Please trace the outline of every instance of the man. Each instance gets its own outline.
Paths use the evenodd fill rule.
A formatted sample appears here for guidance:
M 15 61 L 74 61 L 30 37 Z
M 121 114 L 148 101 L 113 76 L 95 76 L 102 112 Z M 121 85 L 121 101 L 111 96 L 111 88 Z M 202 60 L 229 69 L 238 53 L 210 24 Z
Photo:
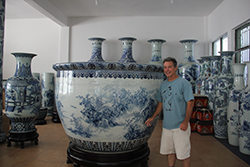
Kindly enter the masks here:
M 161 141 L 160 154 L 167 155 L 169 167 L 173 167 L 175 164 L 176 158 L 182 161 L 183 167 L 190 167 L 190 152 L 191 148 L 190 139 L 191 130 L 190 127 L 189 122 L 193 108 L 193 102 L 194 98 L 191 85 L 188 81 L 180 77 L 176 74 L 177 68 L 177 61 L 171 57 L 167 57 L 163 62 L 164 72 L 168 79 L 162 82 L 157 98 L 158 102 L 157 107 L 152 117 L 151 117 L 144 123 L 148 126 L 151 126 L 151 123 L 159 113 L 163 110 L 163 127 Z

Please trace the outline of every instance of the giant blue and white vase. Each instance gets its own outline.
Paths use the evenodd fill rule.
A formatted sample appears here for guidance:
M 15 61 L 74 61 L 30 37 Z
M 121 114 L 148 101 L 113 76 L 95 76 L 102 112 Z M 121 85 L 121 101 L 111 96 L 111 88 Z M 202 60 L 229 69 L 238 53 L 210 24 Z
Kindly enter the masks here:
M 161 53 L 162 45 L 165 41 L 166 42 L 165 40 L 161 39 L 151 39 L 147 41 L 150 43 L 151 43 L 151 48 L 152 50 L 151 55 L 152 53 L 151 57 L 151 61 L 150 59 L 149 64 L 162 65 L 163 61 L 162 63 L 162 55 Z
M 214 100 L 215 88 L 215 84 L 219 75 L 220 75 L 220 64 L 221 56 L 212 56 L 210 57 L 211 61 L 211 76 L 206 79 L 205 84 L 205 95 L 208 96 L 208 105 L 209 109 L 214 110 Z
M 102 38 L 94 37 L 93 38 L 89 38 L 89 39 L 92 43 L 92 55 L 90 59 L 89 58 L 88 62 L 104 62 L 104 60 L 102 56 L 102 42 L 106 40 L 107 39 Z
M 4 40 L 4 33 L 5 17 L 5 0 L 1 0 L 0 3 L 0 34 L 0 88 L 2 88 L 2 68 L 3 56 Z M 3 106 L 2 97 L 3 95 L 2 90 L 4 89 L 0 89 L 0 144 L 5 142 L 6 140 L 6 134 L 2 129 L 2 124 L 3 120 L 2 113 Z
M 124 63 L 136 63 L 136 62 L 133 57 L 132 51 L 132 47 L 133 41 L 137 40 L 136 38 L 130 37 L 122 37 L 124 38 L 119 38 L 120 41 L 122 41 L 122 47 L 123 51 L 122 52 L 122 56 L 120 60 L 119 61 L 119 62 Z
M 214 120 L 213 118 L 214 127 L 215 137 L 224 139 L 228 137 L 227 126 L 227 111 L 229 95 L 229 91 L 232 89 L 233 85 L 233 80 L 234 80 L 231 69 L 231 65 L 233 54 L 236 52 L 232 51 L 222 51 L 224 52 L 220 52 L 221 56 L 221 73 L 219 77 L 217 79 L 215 84 L 214 105 Z
M 47 108 L 47 115 L 50 116 L 51 116 L 53 111 L 54 111 L 54 86 L 55 88 L 54 79 L 55 81 L 54 73 L 42 73 L 41 77 L 42 91 L 42 108 Z
M 234 79 L 233 88 L 230 90 L 229 95 L 228 106 L 227 110 L 228 134 L 228 143 L 234 146 L 238 146 L 239 144 L 239 127 L 240 129 L 239 122 L 239 99 L 239 95 L 241 91 L 245 88 L 244 81 L 244 77 L 243 77 L 245 65 L 246 64 L 236 63 L 232 65 Z
M 239 103 L 240 109 L 239 107 L 240 113 L 240 131 L 239 144 L 239 148 L 240 152 L 245 154 L 250 155 L 250 62 L 245 62 L 245 63 L 247 66 L 248 77 L 247 80 L 247 86 L 240 94 L 240 105 Z
M 41 102 L 41 95 L 40 82 L 32 75 L 31 70 L 31 60 L 37 54 L 25 53 L 12 53 L 16 59 L 16 70 L 14 76 L 10 78 L 6 81 L 5 94 L 5 111 L 7 116 L 11 122 L 11 126 L 10 133 L 14 134 L 21 133 L 27 133 L 36 131 L 35 124 L 35 120 L 39 113 Z
M 206 80 L 210 77 L 211 73 L 211 63 L 210 65 L 211 60 L 211 56 L 205 56 L 201 57 L 202 59 L 202 61 L 200 73 L 199 77 L 196 79 L 195 84 L 195 94 L 205 95 L 205 84 Z
M 189 81 L 192 86 L 193 92 L 194 94 L 195 92 L 195 82 L 196 80 L 199 76 L 199 64 L 195 61 L 193 52 L 194 48 L 194 44 L 199 41 L 197 40 L 192 39 L 189 39 L 185 40 L 181 40 L 180 43 L 182 43 L 184 46 L 185 51 L 184 54 L 184 60 L 179 64 L 178 69 L 178 74 L 183 78 L 184 78 Z

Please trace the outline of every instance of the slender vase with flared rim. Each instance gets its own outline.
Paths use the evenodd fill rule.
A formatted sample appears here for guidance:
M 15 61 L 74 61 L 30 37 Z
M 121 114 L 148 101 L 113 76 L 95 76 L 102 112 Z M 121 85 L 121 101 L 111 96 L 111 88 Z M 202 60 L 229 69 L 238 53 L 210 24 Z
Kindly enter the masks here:
M 188 39 L 186 40 L 182 40 L 179 42 L 183 44 L 185 49 L 184 60 L 179 64 L 178 68 L 178 72 L 179 76 L 180 76 L 185 79 L 189 81 L 192 86 L 193 91 L 195 94 L 195 82 L 196 80 L 199 76 L 199 66 L 197 62 L 195 61 L 193 53 L 194 48 L 194 44 L 199 41 L 197 40 L 192 39 Z
M 10 135 L 8 137 L 8 146 L 10 146 L 12 141 L 20 141 L 22 149 L 24 146 L 24 141 L 35 140 L 36 145 L 38 140 L 37 141 L 38 134 L 35 127 L 35 120 L 39 113 L 41 102 L 41 95 L 40 82 L 36 78 L 32 76 L 31 69 L 31 60 L 37 54 L 25 53 L 12 53 L 16 59 L 16 70 L 14 76 L 10 78 L 6 81 L 5 94 L 5 111 L 8 118 L 10 119 L 11 123 Z
M 90 59 L 89 58 L 88 62 L 104 62 L 104 61 L 102 57 L 102 42 L 106 40 L 107 39 L 101 38 L 93 37 L 95 38 L 89 38 L 90 41 L 92 41 L 92 55 Z
M 229 94 L 229 98 L 227 112 L 228 132 L 228 143 L 234 146 L 238 146 L 239 144 L 239 95 L 241 91 L 245 88 L 244 83 L 244 79 L 243 75 L 245 66 L 245 64 L 237 63 L 232 65 L 234 76 L 234 84 L 232 90 L 230 90 Z
M 204 76 L 202 75 L 204 74 L 203 69 L 204 71 L 203 66 L 203 60 L 201 59 L 197 59 L 197 60 L 199 63 L 199 68 L 200 74 L 196 81 L 195 82 L 195 94 L 199 95 L 200 94 L 201 94 L 202 85 L 202 81 Z
M 231 70 L 231 63 L 233 55 L 236 52 L 232 51 L 222 51 L 224 52 L 220 52 L 221 56 L 221 73 L 219 77 L 218 77 L 215 85 L 214 108 L 214 117 L 213 121 L 214 123 L 214 127 L 215 137 L 224 139 L 228 138 L 227 125 L 227 111 L 228 101 L 229 91 L 232 89 L 233 85 L 233 76 Z
M 121 40 L 123 44 L 123 50 L 121 60 L 120 58 L 119 62 L 126 63 L 135 63 L 137 62 L 133 59 L 132 50 L 132 45 L 133 41 L 137 40 L 136 38 L 130 37 L 122 37 L 124 38 L 119 38 L 119 40 Z
M 152 52 L 150 53 L 152 53 L 151 60 L 150 59 L 149 64 L 162 65 L 162 57 L 161 52 L 162 44 L 167 41 L 164 40 L 162 39 L 151 39 L 147 41 L 150 43 L 151 43 Z
M 240 101 L 239 105 L 240 117 L 240 131 L 239 144 L 239 148 L 240 152 L 245 154 L 250 155 L 250 116 L 250 104 L 249 106 L 250 98 L 250 62 L 244 62 L 247 66 L 248 71 L 247 86 L 244 90 L 240 92 Z
M 211 76 L 206 80 L 205 85 L 205 95 L 208 96 L 209 100 L 208 103 L 209 109 L 214 110 L 214 103 L 213 98 L 214 100 L 215 83 L 217 79 L 220 74 L 220 62 L 221 56 L 212 56 L 210 57 L 211 59 Z

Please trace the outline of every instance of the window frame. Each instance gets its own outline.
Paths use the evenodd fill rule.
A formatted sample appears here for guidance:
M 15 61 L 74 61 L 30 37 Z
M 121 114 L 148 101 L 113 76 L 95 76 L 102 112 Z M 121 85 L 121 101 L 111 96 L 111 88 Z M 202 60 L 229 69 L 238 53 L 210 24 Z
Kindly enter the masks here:
M 214 44 L 219 41 L 220 41 L 220 51 L 225 51 L 229 50 L 228 49 L 228 46 L 227 47 L 227 49 L 225 50 L 224 50 L 223 45 L 223 39 L 226 38 L 227 38 L 227 40 L 228 42 L 228 33 L 226 33 L 220 36 L 216 39 L 213 41 L 212 42 L 212 55 L 218 55 L 218 53 L 214 53 Z M 229 44 L 227 43 L 227 45 Z

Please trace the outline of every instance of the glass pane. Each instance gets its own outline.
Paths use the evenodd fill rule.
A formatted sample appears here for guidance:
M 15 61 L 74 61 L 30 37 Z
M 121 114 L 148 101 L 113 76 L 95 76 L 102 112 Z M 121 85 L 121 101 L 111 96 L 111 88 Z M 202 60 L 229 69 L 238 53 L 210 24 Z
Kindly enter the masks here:
M 222 38 L 222 51 L 228 51 L 228 37 L 226 36 Z
M 250 61 L 250 49 L 247 49 L 240 52 L 241 57 L 241 61 L 242 63 L 246 61 Z M 247 66 L 245 67 L 244 76 L 245 86 L 247 86 L 247 81 L 248 75 L 247 73 L 248 69 L 247 71 Z
M 246 27 L 241 30 L 241 48 L 249 45 L 249 32 L 250 28 L 249 30 L 250 26 Z
M 213 43 L 213 54 L 216 55 L 220 55 L 220 53 L 218 53 L 222 50 L 221 49 L 220 39 L 216 41 Z

